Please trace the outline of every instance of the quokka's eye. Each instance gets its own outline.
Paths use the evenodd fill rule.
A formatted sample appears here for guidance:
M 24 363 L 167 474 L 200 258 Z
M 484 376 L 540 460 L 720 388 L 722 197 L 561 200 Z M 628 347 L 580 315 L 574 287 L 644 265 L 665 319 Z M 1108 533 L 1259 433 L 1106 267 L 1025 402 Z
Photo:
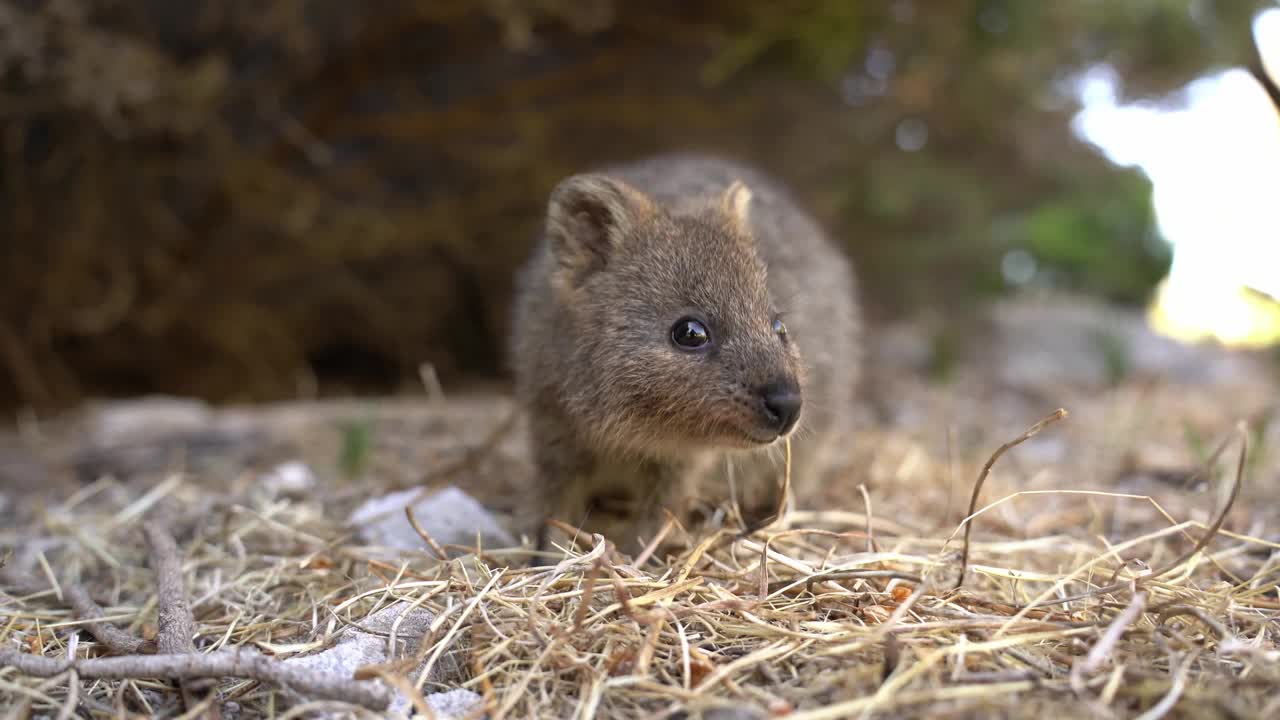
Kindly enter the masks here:
M 685 350 L 697 350 L 706 346 L 710 341 L 710 335 L 704 323 L 694 318 L 686 317 L 677 321 L 671 328 L 671 340 L 678 347 Z
M 780 339 L 787 340 L 787 330 L 785 325 L 780 318 L 775 318 L 772 322 L 772 330 Z

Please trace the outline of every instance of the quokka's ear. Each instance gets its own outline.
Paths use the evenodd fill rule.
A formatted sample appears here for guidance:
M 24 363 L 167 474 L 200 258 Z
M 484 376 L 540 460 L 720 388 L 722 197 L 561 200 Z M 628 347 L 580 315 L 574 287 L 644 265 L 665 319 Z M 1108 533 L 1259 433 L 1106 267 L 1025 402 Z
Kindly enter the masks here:
M 742 180 L 735 180 L 724 192 L 721 198 L 721 206 L 723 211 L 734 225 L 745 232 L 750 226 L 750 208 L 753 195 L 749 187 Z
M 571 286 L 576 287 L 591 274 L 605 267 L 636 226 L 655 211 L 653 203 L 645 194 L 623 182 L 600 174 L 583 174 L 567 178 L 555 187 L 550 196 L 546 228 L 551 250 Z

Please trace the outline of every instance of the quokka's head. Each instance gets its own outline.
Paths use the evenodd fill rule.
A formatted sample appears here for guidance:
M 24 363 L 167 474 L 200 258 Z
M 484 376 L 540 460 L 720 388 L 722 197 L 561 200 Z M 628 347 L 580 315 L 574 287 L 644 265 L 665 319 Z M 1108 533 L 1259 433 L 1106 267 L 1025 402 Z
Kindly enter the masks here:
M 554 264 L 551 280 L 554 294 L 569 318 L 565 334 L 549 341 L 564 344 L 571 371 L 564 388 L 574 420 L 600 441 L 648 455 L 675 455 L 707 447 L 748 449 L 767 446 L 791 433 L 800 421 L 804 380 L 800 352 L 765 281 L 767 270 L 751 233 L 752 191 L 736 181 L 718 195 L 679 211 L 667 210 L 635 187 L 603 174 L 585 174 L 567 178 L 554 189 L 549 202 L 546 233 Z

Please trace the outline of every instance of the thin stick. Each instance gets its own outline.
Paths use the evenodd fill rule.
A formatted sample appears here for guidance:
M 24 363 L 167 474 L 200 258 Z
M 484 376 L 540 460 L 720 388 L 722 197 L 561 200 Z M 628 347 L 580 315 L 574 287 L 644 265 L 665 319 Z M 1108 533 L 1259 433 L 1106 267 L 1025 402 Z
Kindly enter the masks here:
M 1178 668 L 1168 693 L 1148 711 L 1139 716 L 1137 720 L 1159 720 L 1169 713 L 1174 708 L 1185 689 L 1187 681 L 1187 677 L 1191 667 L 1198 655 L 1198 650 L 1188 654 Z
M 406 517 L 412 528 L 428 545 L 441 561 L 447 562 L 450 559 L 446 553 L 432 536 L 419 524 L 413 510 L 413 503 L 405 505 L 404 509 Z
M 676 522 L 675 516 L 668 510 L 664 509 L 666 519 L 656 535 L 649 542 L 643 549 L 639 555 L 632 561 L 632 565 L 638 568 L 643 566 L 653 555 L 662 542 L 674 527 Z
M 499 422 L 492 429 L 480 444 L 467 448 L 461 457 L 445 466 L 419 477 L 416 484 L 424 487 L 409 501 L 410 505 L 417 503 L 429 495 L 437 485 L 453 477 L 491 453 L 513 428 L 521 413 L 522 407 L 516 406 Z M 392 489 L 405 483 L 392 483 Z
M 1145 608 L 1147 596 L 1145 592 L 1136 592 L 1129 604 L 1109 625 L 1083 662 L 1076 665 L 1072 673 L 1073 686 L 1080 680 L 1082 685 L 1083 676 L 1095 673 L 1110 656 L 1115 646 L 1126 630 L 1140 618 Z
M 1240 449 L 1234 482 L 1228 497 L 1214 521 L 1192 549 L 1180 557 L 1151 572 L 1145 579 L 1150 580 L 1160 577 L 1181 566 L 1203 550 L 1215 538 L 1225 521 L 1227 515 L 1237 499 L 1243 484 L 1243 478 L 1249 450 L 1249 434 L 1247 425 L 1243 420 L 1236 425 L 1240 440 Z
M 1004 444 L 993 453 L 984 466 L 973 489 L 969 506 L 968 512 L 964 521 L 965 527 L 960 572 L 953 590 L 958 590 L 963 584 L 970 554 L 970 538 L 972 526 L 971 517 L 975 511 L 981 490 L 995 462 L 1007 451 L 1036 435 L 1048 425 L 1067 417 L 1068 413 L 1065 409 L 1059 408 L 1055 412 L 1038 422 L 1018 437 Z
M 792 458 L 792 453 L 790 437 L 785 438 L 785 460 L 784 471 L 777 514 L 777 520 L 781 520 L 784 515 L 791 490 Z
M 400 672 L 393 671 L 386 666 L 367 666 L 363 669 L 366 674 L 362 677 L 361 673 L 357 672 L 357 678 L 362 679 L 369 676 L 374 676 L 379 678 L 402 693 L 408 698 L 418 713 L 429 720 L 434 720 L 437 716 L 420 691 L 409 677 Z
M 873 533 L 873 515 L 871 498 L 867 489 L 865 483 L 859 483 L 858 488 L 863 499 L 864 503 L 866 519 L 865 528 L 867 553 L 876 552 L 877 548 Z
M 105 612 L 92 598 L 84 586 L 63 577 L 60 581 L 62 598 L 71 609 L 85 631 L 115 654 L 155 653 L 155 643 L 141 639 L 106 622 L 97 620 L 105 616 Z M 47 592 L 46 588 L 38 586 L 28 581 L 14 581 L 9 591 L 18 594 L 34 594 Z
M 759 565 L 758 594 L 758 599 L 762 602 L 766 600 L 768 596 L 768 553 L 769 537 L 761 545 Z
M 22 673 L 37 677 L 51 677 L 73 670 L 85 679 L 124 679 L 165 678 L 179 680 L 203 678 L 237 677 L 266 682 L 324 699 L 345 700 L 376 711 L 386 709 L 391 699 L 388 691 L 372 683 L 354 681 L 275 661 L 251 648 L 242 647 L 208 653 L 157 654 L 68 660 L 27 654 L 12 650 L 0 650 L 0 666 L 12 666 Z
M 1248 453 L 1248 426 L 1242 421 L 1236 425 L 1241 444 L 1233 486 L 1226 501 L 1204 534 L 1192 549 L 1178 558 L 1155 569 L 1143 577 L 1133 581 L 1121 581 L 1077 595 L 1049 600 L 1050 596 L 1067 583 L 1074 574 L 1061 579 L 1026 606 L 1010 619 L 1010 624 L 1024 617 L 1028 611 L 1034 608 L 1065 604 L 1103 595 L 1122 589 L 1133 583 L 1140 583 L 1152 580 L 1167 574 L 1187 562 L 1204 549 L 1221 529 L 1242 488 Z
M 182 556 L 173 537 L 161 523 L 145 522 L 142 528 L 148 547 L 151 564 L 156 576 L 159 611 L 157 645 L 160 653 L 169 654 L 196 652 L 193 641 L 195 631 L 194 619 L 188 604 L 182 574 Z
M 55 720 L 68 720 L 79 704 L 80 688 L 80 679 L 74 669 L 67 672 L 67 693 L 57 715 Z M 71 658 L 76 657 L 79 644 L 79 634 L 72 634 L 69 638 L 64 652 L 66 657 Z
M 195 624 L 186 593 L 182 570 L 183 556 L 165 522 L 154 519 L 143 523 L 142 528 L 148 549 L 151 564 L 156 576 L 157 591 L 159 610 L 157 646 L 160 653 L 169 654 L 196 653 L 194 644 Z M 192 684 L 183 679 L 178 682 L 185 706 L 190 710 L 199 704 L 198 695 L 210 689 L 208 683 Z M 207 716 L 221 717 L 220 707 L 211 704 Z
M 828 571 L 813 575 L 804 580 L 807 593 L 812 591 L 813 584 L 830 580 L 854 578 L 871 579 L 869 578 L 902 580 L 918 584 L 923 582 L 923 577 L 918 574 L 903 571 L 888 569 L 851 569 Z M 788 581 L 794 585 L 796 581 Z
M 82 621 L 84 629 L 98 641 L 106 646 L 115 654 L 154 653 L 156 649 L 155 643 L 141 639 L 108 623 L 96 620 L 104 616 L 103 610 L 91 597 L 83 586 L 64 580 L 62 584 L 64 598 L 70 606 L 78 619 Z
M 1229 638 L 1231 634 L 1225 625 L 1212 617 L 1201 608 L 1187 604 L 1177 604 L 1161 609 L 1155 623 L 1159 629 L 1170 619 L 1180 616 L 1193 616 L 1212 629 L 1220 641 Z
M 570 634 L 575 635 L 579 632 L 587 615 L 593 595 L 596 583 L 599 578 L 604 560 L 603 555 L 594 561 L 585 579 L 581 599 L 573 617 L 573 623 Z

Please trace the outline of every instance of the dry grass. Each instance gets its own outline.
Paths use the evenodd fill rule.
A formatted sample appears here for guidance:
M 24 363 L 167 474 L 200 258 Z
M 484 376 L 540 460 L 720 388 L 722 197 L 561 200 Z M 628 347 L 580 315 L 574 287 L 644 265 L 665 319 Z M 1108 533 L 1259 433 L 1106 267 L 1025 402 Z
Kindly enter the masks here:
M 240 480 L 223 489 L 183 475 L 143 488 L 105 478 L 48 507 L 27 526 L 3 530 L 3 542 L 36 557 L 33 593 L 0 596 L 0 648 L 56 658 L 106 656 L 107 644 L 75 629 L 106 623 L 145 643 L 161 634 L 158 592 L 139 525 L 161 508 L 179 508 L 174 523 L 200 653 L 252 647 L 269 656 L 290 657 L 326 647 L 336 634 L 395 601 L 408 602 L 436 613 L 419 658 L 368 670 L 415 695 L 462 685 L 482 695 L 488 718 L 670 717 L 723 704 L 808 720 L 851 717 L 1273 717 L 1280 712 L 1280 543 L 1276 542 L 1275 460 L 1246 458 L 1247 433 L 1220 426 L 1221 450 L 1207 458 L 1208 493 L 1152 482 L 1145 492 L 1088 474 L 1081 438 L 1117 442 L 1114 428 L 1081 426 L 1079 416 L 1042 431 L 1069 444 L 1065 457 L 1031 469 L 1014 451 L 995 465 L 968 524 L 942 498 L 964 497 L 991 451 L 1018 431 L 980 446 L 931 453 L 915 431 L 868 432 L 853 460 L 862 483 L 837 488 L 822 512 L 790 509 L 768 528 L 743 538 L 731 527 L 691 535 L 671 527 L 677 550 L 629 562 L 598 536 L 527 566 L 528 551 L 491 549 L 444 561 L 432 546 L 387 563 L 334 521 L 341 507 L 320 497 L 271 496 Z M 43 679 L 7 667 L 0 671 L 0 705 L 25 712 L 91 715 L 183 713 L 178 684 L 142 677 L 108 680 L 71 667 Z M 218 690 L 246 716 L 283 716 L 339 706 L 367 716 L 378 713 L 326 699 L 290 711 L 270 677 L 224 680 Z M 73 590 L 81 577 L 93 589 L 103 617 L 88 619 Z M 218 704 L 196 692 L 188 701 L 192 717 Z M 1163 418 L 1136 424 L 1156 435 Z M 968 572 L 960 574 L 968 532 Z M 1160 407 L 1146 394 L 1143 407 Z

